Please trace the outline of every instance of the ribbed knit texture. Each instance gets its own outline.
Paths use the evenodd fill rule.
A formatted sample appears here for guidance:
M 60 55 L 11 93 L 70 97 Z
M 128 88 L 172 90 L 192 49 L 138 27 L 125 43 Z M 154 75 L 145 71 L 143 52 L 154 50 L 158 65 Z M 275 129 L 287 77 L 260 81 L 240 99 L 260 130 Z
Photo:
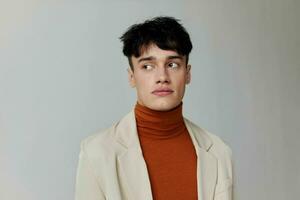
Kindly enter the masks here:
M 154 200 L 197 200 L 197 156 L 192 141 L 184 123 L 182 112 L 182 102 L 176 107 L 168 111 L 156 111 L 141 105 L 137 102 L 135 106 L 135 112 L 138 134 L 144 158 L 146 162 L 148 172 L 151 184 L 152 194 Z

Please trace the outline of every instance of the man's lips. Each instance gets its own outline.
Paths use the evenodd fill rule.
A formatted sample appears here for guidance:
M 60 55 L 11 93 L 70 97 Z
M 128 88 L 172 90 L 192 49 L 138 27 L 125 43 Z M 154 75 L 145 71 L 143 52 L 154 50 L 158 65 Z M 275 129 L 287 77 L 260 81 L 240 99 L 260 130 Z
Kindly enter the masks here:
M 173 90 L 169 89 L 157 89 L 159 90 L 155 90 L 152 92 L 154 95 L 161 96 L 165 96 L 170 94 L 173 93 Z

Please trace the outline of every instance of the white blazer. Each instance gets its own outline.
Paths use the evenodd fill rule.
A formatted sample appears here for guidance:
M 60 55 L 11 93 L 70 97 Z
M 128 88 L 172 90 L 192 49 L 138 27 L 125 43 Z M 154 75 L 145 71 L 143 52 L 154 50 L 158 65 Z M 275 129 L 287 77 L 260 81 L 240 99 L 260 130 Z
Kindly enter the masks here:
M 79 156 L 79 161 L 77 170 L 75 200 L 153 200 L 151 188 L 145 161 L 143 157 L 137 133 L 134 109 L 124 117 L 108 129 L 99 132 L 83 140 L 81 144 L 81 150 Z M 232 155 L 231 150 L 218 136 L 214 135 L 199 127 L 184 117 L 185 124 L 190 135 L 197 154 L 197 178 L 198 200 L 232 200 L 233 177 L 232 170 Z

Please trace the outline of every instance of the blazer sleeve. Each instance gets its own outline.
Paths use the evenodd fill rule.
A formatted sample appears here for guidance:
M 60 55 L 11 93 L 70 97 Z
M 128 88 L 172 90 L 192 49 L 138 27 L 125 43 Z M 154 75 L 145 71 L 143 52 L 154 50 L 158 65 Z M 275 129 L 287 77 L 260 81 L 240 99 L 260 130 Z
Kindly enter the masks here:
M 75 193 L 75 200 L 103 200 L 107 199 L 105 197 L 102 189 L 98 182 L 90 162 L 86 153 L 85 153 L 83 148 L 82 147 L 79 156 L 79 160 L 77 170 L 76 180 Z
M 232 151 L 227 145 L 225 150 L 227 159 L 226 159 L 227 161 L 225 165 L 229 175 L 229 178 L 226 179 L 217 184 L 216 188 L 216 192 L 214 200 L 233 200 L 234 198 L 233 191 L 234 185 L 233 176 L 234 178 L 233 165 L 234 165 L 232 157 Z

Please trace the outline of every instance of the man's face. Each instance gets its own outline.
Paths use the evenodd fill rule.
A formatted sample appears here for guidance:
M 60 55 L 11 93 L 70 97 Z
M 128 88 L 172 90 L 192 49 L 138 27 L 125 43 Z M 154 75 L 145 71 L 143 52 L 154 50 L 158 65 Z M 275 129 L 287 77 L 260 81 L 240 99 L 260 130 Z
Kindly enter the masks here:
M 151 109 L 161 111 L 166 111 L 171 109 L 180 104 L 183 98 L 185 90 L 185 85 L 189 83 L 191 78 L 190 71 L 191 66 L 186 64 L 186 56 L 179 55 L 176 51 L 168 50 L 163 50 L 155 45 L 150 45 L 147 49 L 143 51 L 140 57 L 131 56 L 134 72 L 128 67 L 128 76 L 131 87 L 136 87 L 138 103 Z

